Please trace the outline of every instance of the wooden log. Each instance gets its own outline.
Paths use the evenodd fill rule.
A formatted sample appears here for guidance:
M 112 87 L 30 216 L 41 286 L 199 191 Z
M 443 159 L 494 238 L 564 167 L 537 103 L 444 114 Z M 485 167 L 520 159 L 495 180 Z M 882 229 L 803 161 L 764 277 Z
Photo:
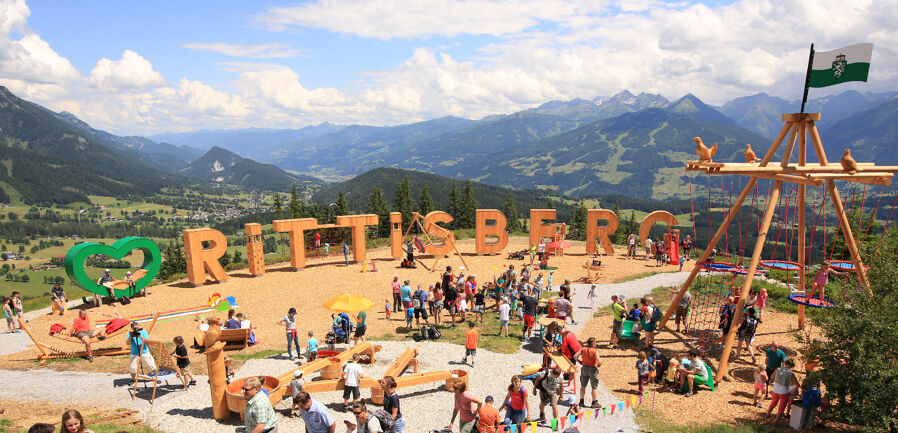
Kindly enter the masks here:
M 292 369 L 277 377 L 281 383 L 289 383 L 293 378 L 293 372 L 301 369 L 304 373 L 304 377 L 309 377 L 309 375 L 321 369 L 330 364 L 330 358 L 319 358 L 295 369 Z M 363 352 L 371 347 L 370 342 L 364 342 L 346 350 L 335 356 L 340 360 L 341 364 L 351 358 L 353 354 Z M 277 393 L 282 397 L 286 391 L 287 387 L 282 387 Z
M 408 365 L 411 359 L 417 356 L 418 352 L 418 347 L 412 347 L 406 349 L 396 360 L 389 369 L 385 372 L 384 377 L 389 376 L 398 377 L 405 369 Z
M 751 260 L 747 273 L 744 277 L 737 304 L 735 313 L 731 323 L 730 330 L 726 336 L 724 345 L 719 364 L 718 369 L 715 375 L 716 382 L 720 382 L 727 372 L 727 368 L 728 362 L 732 349 L 736 332 L 742 319 L 745 302 L 753 281 L 767 237 L 767 232 L 771 224 L 772 219 L 782 188 L 782 182 L 777 181 L 774 185 L 773 189 L 767 200 L 767 203 Z
M 784 151 L 783 158 L 781 163 L 781 167 L 787 167 L 791 158 L 798 132 L 800 128 L 798 123 L 793 123 L 791 132 Z
M 813 120 L 809 120 L 807 124 L 811 136 L 811 140 L 818 158 L 819 163 L 824 166 L 828 165 L 828 161 L 820 138 L 819 133 Z
M 786 175 L 768 174 L 762 174 L 754 173 L 748 175 L 753 177 L 795 183 L 801 185 L 820 186 L 823 184 L 823 180 L 811 179 L 805 177 L 797 176 Z
M 806 121 L 819 121 L 821 118 L 821 113 L 786 113 L 781 115 L 781 120 L 785 122 Z
M 431 382 L 444 381 L 452 376 L 450 371 L 435 371 L 433 372 L 427 372 L 404 376 L 396 378 L 397 388 L 413 386 Z

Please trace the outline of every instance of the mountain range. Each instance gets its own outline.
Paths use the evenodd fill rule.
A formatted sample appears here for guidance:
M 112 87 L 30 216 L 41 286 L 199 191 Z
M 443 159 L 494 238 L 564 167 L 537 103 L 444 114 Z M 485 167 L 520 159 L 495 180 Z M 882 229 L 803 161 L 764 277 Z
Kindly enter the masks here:
M 211 182 L 245 186 L 255 189 L 284 191 L 290 189 L 292 185 L 303 186 L 307 184 L 320 185 L 321 181 L 311 176 L 297 175 L 289 173 L 273 165 L 257 162 L 216 146 L 178 172 L 186 176 Z

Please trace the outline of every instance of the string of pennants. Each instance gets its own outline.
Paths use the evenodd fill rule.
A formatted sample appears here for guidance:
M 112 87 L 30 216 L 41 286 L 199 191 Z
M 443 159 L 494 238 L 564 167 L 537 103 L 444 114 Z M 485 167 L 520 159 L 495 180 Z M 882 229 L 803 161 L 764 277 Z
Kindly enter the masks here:
M 642 404 L 644 400 L 649 398 L 649 391 L 645 391 L 644 393 L 637 396 L 633 396 L 629 399 L 619 401 L 615 404 L 609 406 L 605 406 L 600 409 L 593 409 L 579 412 L 571 415 L 547 420 L 553 432 L 560 429 L 564 429 L 566 425 L 572 425 L 578 421 L 582 424 L 586 420 L 610 416 L 621 412 L 626 408 L 635 407 Z M 530 432 L 535 432 L 540 422 L 536 421 L 526 423 L 508 425 L 500 424 L 496 433 L 523 433 L 529 424 Z

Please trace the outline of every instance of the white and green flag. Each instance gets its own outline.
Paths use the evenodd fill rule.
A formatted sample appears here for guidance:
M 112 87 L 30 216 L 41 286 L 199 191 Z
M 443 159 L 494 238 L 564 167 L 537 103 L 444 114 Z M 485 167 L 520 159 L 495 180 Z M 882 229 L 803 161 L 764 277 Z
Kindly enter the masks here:
M 867 81 L 873 46 L 871 43 L 859 43 L 831 51 L 821 52 L 815 52 L 814 54 L 808 86 L 817 88 L 829 86 L 851 81 Z

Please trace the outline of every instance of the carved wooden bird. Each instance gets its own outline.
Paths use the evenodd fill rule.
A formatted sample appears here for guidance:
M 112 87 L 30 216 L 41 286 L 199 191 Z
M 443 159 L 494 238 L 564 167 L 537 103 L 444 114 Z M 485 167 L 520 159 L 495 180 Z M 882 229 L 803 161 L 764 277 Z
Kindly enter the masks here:
M 840 161 L 843 168 L 846 171 L 851 175 L 857 174 L 858 168 L 857 163 L 850 153 L 850 149 L 845 149 L 843 156 Z
M 746 144 L 744 154 L 747 163 L 754 163 L 760 161 L 761 159 L 757 157 L 755 153 L 752 149 L 750 144 Z
M 718 148 L 718 143 L 715 142 L 710 149 L 704 145 L 700 137 L 695 137 L 694 141 L 696 144 L 696 152 L 699 157 L 699 162 L 712 162 L 712 158 L 716 155 Z

